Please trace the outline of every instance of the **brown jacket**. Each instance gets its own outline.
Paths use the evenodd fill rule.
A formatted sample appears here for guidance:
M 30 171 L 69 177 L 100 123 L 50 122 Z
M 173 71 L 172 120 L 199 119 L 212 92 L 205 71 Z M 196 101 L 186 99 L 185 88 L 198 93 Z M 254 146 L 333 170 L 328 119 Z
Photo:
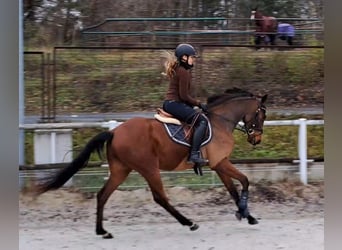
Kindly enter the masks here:
M 175 73 L 174 75 L 170 81 L 168 90 L 165 97 L 166 100 L 173 100 L 183 102 L 188 104 L 192 106 L 197 106 L 200 104 L 199 100 L 194 99 L 190 94 L 191 88 L 191 82 L 192 78 L 191 71 L 184 68 L 184 67 L 179 66 L 175 69 Z

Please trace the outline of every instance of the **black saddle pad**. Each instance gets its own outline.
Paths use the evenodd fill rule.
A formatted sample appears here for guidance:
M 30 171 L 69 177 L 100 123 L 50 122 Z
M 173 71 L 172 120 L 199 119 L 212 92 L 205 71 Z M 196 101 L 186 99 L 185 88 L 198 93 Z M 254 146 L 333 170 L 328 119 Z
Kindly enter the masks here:
M 170 138 L 177 143 L 190 147 L 191 146 L 184 136 L 186 136 L 183 127 L 182 129 L 182 125 L 178 125 L 169 123 L 163 123 L 164 126 Z M 203 141 L 201 144 L 201 146 L 203 146 L 209 143 L 212 137 L 212 128 L 210 122 L 208 122 L 208 127 L 205 139 Z

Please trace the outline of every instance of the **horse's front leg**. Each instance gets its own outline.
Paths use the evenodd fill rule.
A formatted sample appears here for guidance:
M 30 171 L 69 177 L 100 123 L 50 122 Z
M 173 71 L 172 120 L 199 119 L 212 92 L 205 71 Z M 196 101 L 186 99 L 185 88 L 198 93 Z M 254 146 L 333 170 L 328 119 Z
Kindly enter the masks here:
M 259 222 L 249 213 L 248 206 L 248 193 L 249 183 L 248 178 L 237 169 L 233 165 L 228 159 L 223 159 L 218 165 L 213 168 L 216 172 L 236 203 L 238 210 L 236 213 L 236 217 L 240 220 L 243 218 L 247 218 L 249 224 L 256 224 Z M 239 196 L 237 189 L 233 182 L 232 178 L 236 179 L 242 184 L 241 196 Z

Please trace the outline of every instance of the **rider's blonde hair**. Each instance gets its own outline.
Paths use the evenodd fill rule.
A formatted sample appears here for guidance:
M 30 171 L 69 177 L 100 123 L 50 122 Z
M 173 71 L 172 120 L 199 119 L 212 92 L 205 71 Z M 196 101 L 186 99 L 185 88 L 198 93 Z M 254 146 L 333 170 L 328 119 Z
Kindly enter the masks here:
M 172 78 L 174 74 L 176 66 L 178 65 L 178 62 L 176 57 L 172 52 L 168 51 L 162 51 L 162 53 L 161 55 L 164 60 L 164 66 L 165 72 L 161 73 L 169 78 Z

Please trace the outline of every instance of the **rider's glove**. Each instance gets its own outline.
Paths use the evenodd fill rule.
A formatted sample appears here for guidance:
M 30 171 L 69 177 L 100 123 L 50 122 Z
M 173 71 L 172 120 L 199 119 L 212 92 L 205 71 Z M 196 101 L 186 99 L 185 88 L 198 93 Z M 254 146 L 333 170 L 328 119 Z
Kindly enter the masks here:
M 200 102 L 199 107 L 204 113 L 207 113 L 208 111 L 207 104 L 201 103 Z

